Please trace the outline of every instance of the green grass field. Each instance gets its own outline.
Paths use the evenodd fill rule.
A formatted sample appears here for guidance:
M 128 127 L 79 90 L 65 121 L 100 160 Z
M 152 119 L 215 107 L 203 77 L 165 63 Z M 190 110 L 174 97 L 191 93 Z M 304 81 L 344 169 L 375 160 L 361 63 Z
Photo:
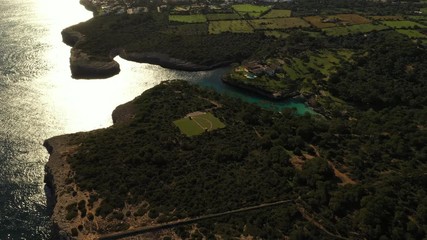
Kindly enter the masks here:
M 275 18 L 273 19 L 260 19 L 250 20 L 250 22 L 253 26 L 256 29 L 265 30 L 284 29 L 300 27 L 309 27 L 310 25 L 305 21 L 300 18 Z
M 236 5 L 232 5 L 232 7 L 235 11 L 240 12 L 264 12 L 270 9 L 272 7 L 270 6 L 261 6 L 250 4 L 234 4 Z
M 381 23 L 388 27 L 400 29 L 401 28 L 425 28 L 427 27 L 423 25 L 412 21 L 382 21 Z
M 228 20 L 230 20 L 241 19 L 242 17 L 236 13 L 218 13 L 216 14 L 207 14 L 206 17 L 208 21 Z
M 332 36 L 343 36 L 351 34 L 364 33 L 366 33 L 374 31 L 379 31 L 387 29 L 388 27 L 383 25 L 365 24 L 361 24 L 359 25 L 355 25 L 343 27 L 339 27 L 327 28 L 322 29 L 327 35 Z
M 308 55 L 308 61 L 297 58 L 288 59 L 288 64 L 284 65 L 283 68 L 286 74 L 293 80 L 308 78 L 311 74 L 310 69 L 316 70 L 323 74 L 326 78 L 332 74 L 336 69 L 339 65 L 341 61 L 347 61 L 352 57 L 352 52 L 346 49 L 342 49 L 335 52 L 323 50 L 316 52 L 310 52 Z
M 173 22 L 192 23 L 202 23 L 207 21 L 207 19 L 205 15 L 200 14 L 197 14 L 193 15 L 169 15 L 169 21 Z
M 247 14 L 252 18 L 257 18 L 261 16 L 264 12 L 268 11 L 271 7 L 272 6 L 261 6 L 250 4 L 234 4 L 236 5 L 232 5 L 232 8 L 241 15 L 243 16 L 243 15 Z
M 281 18 L 290 17 L 291 15 L 291 10 L 281 10 L 273 9 L 266 14 L 261 17 L 262 18 L 267 18 L 265 19 L 272 18 Z
M 173 122 L 180 130 L 181 132 L 182 133 L 190 137 L 192 136 L 199 135 L 207 131 L 210 131 L 222 128 L 226 127 L 225 126 L 221 121 L 210 113 L 202 113 L 202 114 L 190 117 L 186 117 L 181 119 L 179 119 Z
M 425 35 L 418 31 L 410 29 L 396 29 L 396 31 L 413 39 L 427 39 L 427 35 Z
M 230 20 L 226 21 L 213 21 L 209 22 L 209 26 L 208 28 L 209 34 L 219 34 L 224 32 L 241 33 L 251 33 L 254 31 L 252 27 L 248 24 L 246 20 Z

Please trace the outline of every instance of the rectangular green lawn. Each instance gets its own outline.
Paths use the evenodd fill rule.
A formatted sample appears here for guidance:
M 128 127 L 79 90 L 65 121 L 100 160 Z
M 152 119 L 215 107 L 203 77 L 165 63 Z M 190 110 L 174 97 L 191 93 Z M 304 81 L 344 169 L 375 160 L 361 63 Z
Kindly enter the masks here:
M 199 135 L 205 132 L 206 131 L 210 131 L 221 128 L 224 128 L 225 126 L 221 121 L 210 113 L 205 113 L 207 114 L 196 115 L 198 116 L 187 117 L 180 119 L 174 121 L 173 123 L 180 129 L 181 133 L 182 133 L 190 137 L 192 136 Z

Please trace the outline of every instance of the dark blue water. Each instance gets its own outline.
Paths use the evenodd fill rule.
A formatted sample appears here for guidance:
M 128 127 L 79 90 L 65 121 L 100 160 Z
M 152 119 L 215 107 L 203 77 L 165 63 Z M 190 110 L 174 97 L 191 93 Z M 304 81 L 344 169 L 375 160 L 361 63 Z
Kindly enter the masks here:
M 118 76 L 105 80 L 84 81 L 71 79 L 69 68 L 69 48 L 61 42 L 60 30 L 68 26 L 88 19 L 92 16 L 75 0 L 0 0 L 0 181 L 0 239 L 51 239 L 51 225 L 43 182 L 44 174 L 44 166 L 48 159 L 48 155 L 42 144 L 45 139 L 57 135 L 106 127 L 112 124 L 111 113 L 117 105 L 126 102 L 162 81 L 169 79 L 186 79 L 193 82 L 270 108 L 296 107 L 301 111 L 308 110 L 303 104 L 290 102 L 284 103 L 272 103 L 261 98 L 246 94 L 222 84 L 219 77 L 228 69 L 194 73 L 183 72 L 168 70 L 154 65 L 131 63 L 118 58 L 122 71 Z

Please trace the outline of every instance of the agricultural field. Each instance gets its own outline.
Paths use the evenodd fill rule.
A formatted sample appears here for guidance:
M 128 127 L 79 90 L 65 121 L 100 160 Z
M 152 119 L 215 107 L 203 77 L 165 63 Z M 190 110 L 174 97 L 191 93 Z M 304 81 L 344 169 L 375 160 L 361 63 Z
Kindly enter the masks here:
M 396 29 L 396 31 L 402 34 L 407 36 L 412 39 L 427 39 L 427 35 L 424 34 L 416 30 L 408 29 Z
M 335 23 L 329 22 L 323 22 L 324 17 L 323 19 L 321 16 L 306 16 L 308 17 L 304 17 L 303 19 L 308 22 L 315 27 L 318 28 L 322 29 L 323 28 L 335 27 L 336 25 Z
M 404 20 L 406 21 L 382 21 L 381 23 L 386 26 L 393 28 L 399 29 L 402 28 L 425 28 L 427 27 L 423 25 L 412 21 L 408 21 Z
M 330 16 L 328 17 L 333 19 L 335 18 L 340 20 L 340 23 L 351 24 L 349 25 L 366 24 L 370 23 L 372 22 L 368 19 L 364 17 L 357 14 L 336 14 L 338 15 Z
M 383 25 L 367 24 L 359 24 L 361 25 L 356 25 L 341 27 L 328 28 L 322 29 L 328 36 L 343 36 L 351 34 L 366 33 L 374 31 L 379 31 L 383 30 L 388 29 L 388 27 Z
M 193 136 L 199 135 L 207 131 L 212 131 L 218 129 L 226 127 L 220 120 L 210 113 L 199 112 L 201 113 L 190 114 L 186 117 L 177 120 L 173 122 L 180 130 L 184 134 L 190 137 Z
M 207 19 L 205 15 L 199 14 L 196 14 L 192 15 L 169 15 L 169 21 L 173 22 L 192 23 L 202 23 L 207 21 Z
M 311 75 L 313 70 L 318 71 L 325 76 L 325 79 L 335 71 L 336 67 L 338 67 L 341 61 L 349 61 L 352 55 L 352 52 L 348 50 L 343 49 L 336 52 L 326 50 L 322 50 L 317 52 L 309 52 L 304 60 L 300 58 L 293 58 L 287 59 L 287 63 L 283 67 L 285 72 L 292 80 L 296 80 L 308 77 L 310 73 Z
M 265 19 L 272 18 L 281 18 L 290 17 L 291 15 L 291 10 L 285 10 L 273 9 L 261 17 L 262 18 L 267 18 Z
M 242 17 L 236 13 L 219 13 L 215 14 L 207 14 L 206 17 L 208 21 L 213 21 L 226 20 L 230 20 L 241 19 Z
M 224 32 L 243 33 L 251 33 L 254 31 L 252 27 L 248 24 L 246 20 L 229 20 L 227 21 L 213 21 L 209 22 L 208 30 L 209 34 L 219 34 Z
M 272 6 L 259 6 L 251 4 L 234 4 L 236 5 L 232 5 L 232 8 L 241 15 L 243 16 L 246 14 L 253 18 L 256 18 L 261 16 L 264 12 L 268 11 L 271 7 Z
M 310 25 L 306 22 L 300 18 L 275 18 L 273 19 L 257 19 L 248 21 L 250 22 L 250 23 L 255 29 L 264 30 L 284 29 L 300 27 L 310 27 Z
M 400 21 L 404 20 L 403 16 L 385 15 L 387 16 L 370 16 L 369 18 L 376 21 L 384 21 L 391 20 Z

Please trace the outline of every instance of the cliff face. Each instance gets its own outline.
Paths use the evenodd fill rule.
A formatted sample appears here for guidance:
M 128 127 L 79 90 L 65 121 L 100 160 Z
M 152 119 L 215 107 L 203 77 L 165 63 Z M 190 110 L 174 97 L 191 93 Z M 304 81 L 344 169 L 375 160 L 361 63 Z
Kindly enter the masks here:
M 46 195 L 50 196 L 48 203 L 53 206 L 52 213 L 52 220 L 54 224 L 53 239 L 63 240 L 86 239 L 97 239 L 102 234 L 126 229 L 130 227 L 135 227 L 154 223 L 146 216 L 132 216 L 124 221 L 109 217 L 103 218 L 100 216 L 96 216 L 96 210 L 102 201 L 98 196 L 96 192 L 82 190 L 74 183 L 74 172 L 67 160 L 79 151 L 80 144 L 78 139 L 84 138 L 87 133 L 79 132 L 81 133 L 70 134 L 53 137 L 44 141 L 44 146 L 50 154 L 49 159 L 45 167 L 45 181 L 47 188 L 50 192 Z M 132 120 L 135 112 L 134 104 L 131 102 L 120 105 L 112 113 L 114 124 L 125 124 Z M 123 213 L 132 212 L 136 212 L 145 202 L 135 206 L 127 205 L 122 211 Z M 124 226 L 124 229 L 119 229 Z
M 92 56 L 86 53 L 79 49 L 74 47 L 77 43 L 85 40 L 85 36 L 80 33 L 69 29 L 65 29 L 61 32 L 62 38 L 64 43 L 72 47 L 71 51 L 70 62 L 70 67 L 73 78 L 80 79 L 108 78 L 117 74 L 120 72 L 119 64 L 112 59 L 118 54 L 110 54 L 109 58 L 100 59 L 99 57 Z
M 67 181 L 71 176 L 71 170 L 69 165 L 66 160 L 67 156 L 75 150 L 77 146 L 72 146 L 69 142 L 72 135 L 62 135 L 45 140 L 44 145 L 50 155 L 49 160 L 45 167 L 46 174 L 45 177 L 45 182 L 47 186 L 51 191 L 51 195 L 53 199 L 48 200 L 53 203 L 54 206 L 52 214 L 52 220 L 55 226 L 56 232 L 54 234 L 55 238 L 63 240 L 74 239 L 71 235 L 71 228 L 74 227 L 72 223 L 65 221 L 66 217 L 66 206 L 72 202 L 74 197 L 73 195 L 75 186 Z
M 153 52 L 148 53 L 126 53 L 125 51 L 121 51 L 120 56 L 121 57 L 127 60 L 132 61 L 143 63 L 155 64 L 166 68 L 178 70 L 189 71 L 202 71 L 209 70 L 223 66 L 229 65 L 231 62 L 223 62 L 207 66 L 205 65 L 196 64 L 191 62 L 171 57 L 166 54 L 157 53 Z

